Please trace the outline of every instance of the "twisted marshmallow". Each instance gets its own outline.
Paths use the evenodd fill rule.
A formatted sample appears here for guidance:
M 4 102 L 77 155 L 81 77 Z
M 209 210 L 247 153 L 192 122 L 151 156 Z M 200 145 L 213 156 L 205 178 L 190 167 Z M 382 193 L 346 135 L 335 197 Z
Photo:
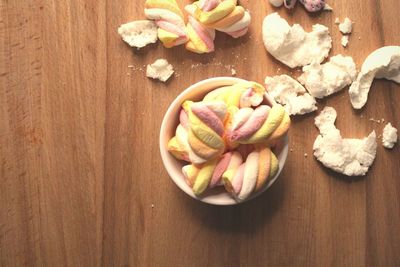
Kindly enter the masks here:
M 180 123 L 176 129 L 175 136 L 168 142 L 167 147 L 169 152 L 173 154 L 175 158 L 196 164 L 204 164 L 207 160 L 197 155 L 193 150 L 190 145 L 188 141 L 188 130 L 189 132 L 188 116 L 185 110 L 183 108 L 180 112 Z
M 231 169 L 235 169 L 242 164 L 243 160 L 241 155 L 237 152 L 227 152 L 218 159 L 212 160 L 202 165 L 195 165 L 193 164 L 184 166 L 182 169 L 184 175 L 187 183 L 193 190 L 194 194 L 199 195 L 204 192 L 207 188 L 213 188 L 222 184 L 222 176 L 225 171 Z
M 264 98 L 265 88 L 261 85 L 257 83 L 253 82 L 243 82 L 228 86 L 222 87 L 214 90 L 209 93 L 204 97 L 203 101 L 207 102 L 212 101 L 223 101 L 228 107 L 233 106 L 240 108 L 247 107 L 254 107 L 260 105 Z
M 266 105 L 262 105 L 253 110 L 252 108 L 243 108 L 238 110 L 233 116 L 233 120 L 230 128 L 227 132 L 228 140 L 232 143 L 236 142 L 242 144 L 248 144 L 265 143 L 269 141 L 274 140 L 284 135 L 288 131 L 290 124 L 290 118 L 288 114 L 281 105 L 276 104 L 272 108 Z
M 202 53 L 209 53 L 214 51 L 214 47 L 215 31 L 214 29 L 210 29 L 201 24 L 191 16 L 188 17 L 187 31 L 189 40 L 186 44 L 186 49 L 193 52 L 201 54 Z
M 146 0 L 145 5 L 145 14 L 148 19 L 155 20 L 158 27 L 158 37 L 164 45 L 165 47 L 169 48 L 183 44 L 187 42 L 188 40 L 183 14 L 175 0 Z
M 245 200 L 254 192 L 258 191 L 277 174 L 279 167 L 278 160 L 272 151 L 267 147 L 259 147 L 248 155 L 246 162 L 242 164 L 238 167 L 229 169 L 222 175 L 223 183 L 227 191 L 231 193 L 236 198 L 239 200 Z
M 223 123 L 226 115 L 226 106 L 224 102 L 220 101 L 208 102 L 209 103 L 201 102 L 195 103 L 191 101 L 184 101 L 183 106 L 188 115 L 188 143 L 195 154 L 204 159 L 209 160 L 221 155 L 225 149 L 225 144 L 223 139 L 224 131 L 224 127 Z
M 201 0 L 193 3 L 185 7 L 185 10 L 198 21 L 205 26 L 228 34 L 235 38 L 241 37 L 247 33 L 249 25 L 251 21 L 251 17 L 249 12 L 245 11 L 243 7 L 237 5 L 237 0 Z

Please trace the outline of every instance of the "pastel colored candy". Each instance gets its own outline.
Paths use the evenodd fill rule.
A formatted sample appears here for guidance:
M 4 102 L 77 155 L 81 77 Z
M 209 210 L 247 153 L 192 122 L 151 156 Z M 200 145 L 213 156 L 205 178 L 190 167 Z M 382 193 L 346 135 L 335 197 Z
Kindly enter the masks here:
M 220 1 L 212 0 L 203 0 L 201 1 L 197 1 L 185 7 L 185 10 L 198 21 L 202 24 L 209 28 L 215 29 L 219 31 L 224 32 L 230 35 L 235 38 L 242 36 L 247 33 L 249 25 L 251 21 L 251 17 L 249 13 L 242 7 L 237 5 L 237 0 L 228 0 Z
M 242 82 L 229 86 L 221 87 L 214 90 L 209 93 L 204 97 L 203 101 L 207 102 L 212 101 L 224 101 L 228 107 L 231 106 L 235 106 L 240 108 L 247 107 L 254 107 L 260 105 L 264 98 L 264 95 L 266 91 L 264 87 L 258 83 L 252 82 Z
M 180 160 L 189 161 L 190 161 L 187 151 L 184 148 L 178 141 L 175 135 L 168 143 L 167 146 L 169 152 L 176 158 Z
M 175 0 L 146 0 L 145 5 L 145 14 L 147 18 L 155 21 L 158 27 L 158 37 L 163 44 L 168 48 L 186 43 L 188 40 L 184 18 L 183 14 Z
M 259 169 L 259 154 L 257 151 L 253 151 L 255 152 L 250 153 L 247 158 L 245 163 L 242 188 L 237 196 L 238 200 L 243 200 L 249 197 L 250 195 L 253 191 L 255 187 L 257 180 Z
M 291 123 L 289 115 L 281 105 L 276 104 L 271 106 L 263 104 L 265 91 L 264 87 L 254 82 L 241 82 L 236 84 L 215 89 L 206 95 L 201 102 L 183 101 L 182 108 L 179 112 L 179 124 L 176 129 L 175 135 L 167 144 L 169 152 L 176 158 L 191 163 L 182 168 L 186 182 L 192 189 L 195 195 L 199 196 L 208 188 L 212 188 L 221 185 L 238 201 L 242 201 L 248 198 L 254 193 L 265 187 L 278 171 L 279 167 L 278 160 L 270 148 L 279 149 L 274 145 L 282 142 L 281 137 L 287 133 Z M 208 8 L 212 8 L 216 4 L 210 3 Z
M 243 161 L 241 156 L 239 152 L 234 151 L 232 152 L 228 152 L 223 155 L 216 166 L 209 186 L 212 188 L 216 186 L 221 184 L 222 178 L 223 173 L 228 170 L 231 169 L 235 169 L 241 165 Z
M 268 147 L 260 146 L 248 155 L 245 162 L 236 168 L 228 169 L 222 176 L 225 189 L 235 197 L 238 201 L 242 201 L 250 197 L 253 193 L 262 189 L 277 173 L 279 169 L 278 160 L 273 152 Z
M 223 123 L 226 115 L 226 106 L 224 102 L 220 101 L 208 102 L 210 103 L 200 102 L 196 103 L 186 100 L 183 106 L 188 112 L 188 122 L 189 126 L 188 137 L 188 142 L 194 153 L 205 159 L 211 159 L 223 153 L 225 149 L 225 143 L 223 139 L 224 131 Z
M 212 178 L 213 173 L 216 166 L 218 162 L 218 159 L 215 159 L 208 161 L 202 165 L 198 166 L 192 165 L 183 166 L 182 171 L 188 184 L 192 189 L 194 194 L 198 196 L 202 194 L 207 188 Z
M 254 132 L 251 136 L 242 138 L 236 141 L 243 144 L 254 144 L 268 141 L 271 136 L 280 136 L 286 133 L 289 127 L 290 123 L 290 117 L 287 122 L 286 112 L 284 108 L 280 105 L 276 103 L 270 110 L 267 118 L 260 128 Z M 280 128 L 281 123 L 284 122 L 283 126 Z M 276 133 L 274 132 L 279 129 L 279 132 Z
M 269 114 L 270 107 L 265 105 L 261 105 L 254 110 L 250 109 L 250 113 L 248 117 L 244 118 L 242 123 L 239 125 L 233 125 L 231 140 L 235 141 L 247 138 L 251 136 L 256 133 L 258 129 L 260 129 L 265 122 Z M 236 114 L 235 118 L 239 117 L 241 110 L 249 110 L 247 109 L 242 109 Z

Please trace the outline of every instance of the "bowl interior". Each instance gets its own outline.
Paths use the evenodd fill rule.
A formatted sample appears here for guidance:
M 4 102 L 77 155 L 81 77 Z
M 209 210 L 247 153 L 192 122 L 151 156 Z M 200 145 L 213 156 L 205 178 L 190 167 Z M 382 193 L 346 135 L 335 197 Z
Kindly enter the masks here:
M 219 187 L 212 189 L 207 189 L 203 195 L 198 197 L 193 193 L 191 189 L 187 184 L 181 169 L 184 165 L 189 164 L 176 159 L 168 152 L 167 147 L 168 141 L 175 135 L 175 131 L 179 121 L 179 113 L 182 103 L 186 100 L 200 101 L 205 95 L 207 93 L 219 87 L 226 86 L 245 81 L 239 78 L 227 77 L 218 77 L 216 78 L 211 78 L 192 85 L 182 92 L 172 103 L 169 107 L 163 119 L 160 131 L 160 151 L 163 163 L 169 175 L 176 185 L 187 194 L 196 199 L 206 203 L 217 205 L 233 205 L 239 203 L 226 192 L 223 187 Z M 282 143 L 278 145 L 274 152 L 277 156 L 279 160 L 279 170 L 276 176 L 271 179 L 267 185 L 261 190 L 246 200 L 246 201 L 257 196 L 263 192 L 273 184 L 281 172 L 286 160 L 288 152 L 288 137 L 285 136 Z M 270 105 L 274 105 L 276 103 L 266 93 L 265 102 Z

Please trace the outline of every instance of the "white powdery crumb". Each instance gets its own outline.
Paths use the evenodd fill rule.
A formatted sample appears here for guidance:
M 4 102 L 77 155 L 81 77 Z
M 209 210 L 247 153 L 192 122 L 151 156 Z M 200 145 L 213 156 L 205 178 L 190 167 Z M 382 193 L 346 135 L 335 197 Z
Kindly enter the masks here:
M 154 208 L 154 204 L 151 204 L 151 208 Z
M 340 21 L 338 17 L 337 18 L 336 16 L 335 21 L 334 23 L 338 25 L 339 23 L 340 25 Z
M 339 30 L 344 34 L 350 34 L 352 31 L 352 22 L 347 16 L 343 22 L 339 24 Z
M 134 68 L 134 66 L 132 65 L 128 65 L 128 68 Z
M 305 152 L 304 157 L 308 157 L 308 154 L 306 153 Z
M 235 69 L 233 67 L 231 70 L 231 74 L 232 76 L 236 76 L 237 73 Z
M 397 129 L 390 124 L 392 123 L 388 123 L 384 128 L 383 130 L 382 143 L 385 148 L 392 149 L 397 142 L 398 137 L 397 134 Z
M 152 64 L 147 65 L 146 76 L 153 79 L 157 79 L 163 82 L 165 82 L 172 76 L 174 72 L 173 67 L 166 59 L 158 59 Z
M 343 47 L 347 47 L 347 46 L 349 42 L 349 37 L 348 35 L 344 35 L 343 37 L 342 35 L 341 42 L 341 43 Z

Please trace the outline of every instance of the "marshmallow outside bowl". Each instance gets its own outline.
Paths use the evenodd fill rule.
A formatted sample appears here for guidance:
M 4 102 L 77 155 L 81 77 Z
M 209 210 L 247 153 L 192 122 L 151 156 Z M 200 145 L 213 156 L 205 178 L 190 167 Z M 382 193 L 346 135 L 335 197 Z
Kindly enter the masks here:
M 256 197 L 265 191 L 276 181 L 284 166 L 288 153 L 288 138 L 287 133 L 284 137 L 282 146 L 277 156 L 279 161 L 279 170 L 275 177 L 272 178 L 266 186 L 258 192 L 253 194 L 246 200 L 239 202 L 232 197 L 222 186 L 214 189 L 208 189 L 200 196 L 196 196 L 185 180 L 185 178 L 182 172 L 182 167 L 190 163 L 188 163 L 178 160 L 168 151 L 167 146 L 170 139 L 175 135 L 175 131 L 179 121 L 179 113 L 183 102 L 187 100 L 197 101 L 201 101 L 204 96 L 209 92 L 219 87 L 232 85 L 239 82 L 246 82 L 246 80 L 232 77 L 217 77 L 207 79 L 194 84 L 185 89 L 170 105 L 162 121 L 160 132 L 160 152 L 163 163 L 169 175 L 174 182 L 180 189 L 193 198 L 208 204 L 219 205 L 234 205 L 242 203 Z M 273 105 L 277 104 L 266 92 L 264 101 Z

